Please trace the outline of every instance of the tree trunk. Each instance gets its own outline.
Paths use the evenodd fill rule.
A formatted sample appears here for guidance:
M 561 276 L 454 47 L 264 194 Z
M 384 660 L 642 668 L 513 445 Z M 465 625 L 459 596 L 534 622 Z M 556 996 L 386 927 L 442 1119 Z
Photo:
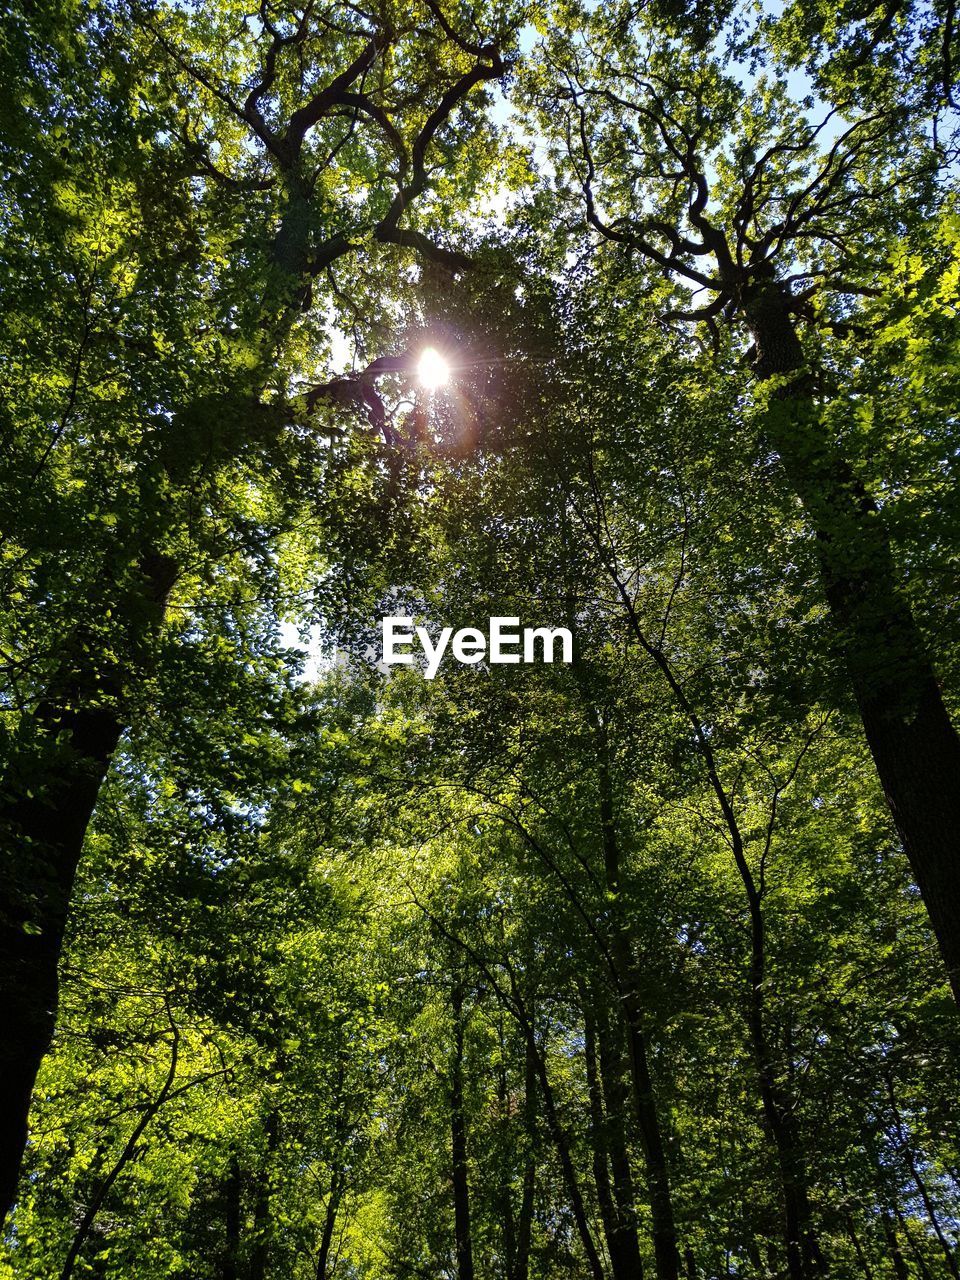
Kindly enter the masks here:
M 454 1057 L 452 1066 L 450 1103 L 451 1110 L 452 1167 L 455 1238 L 458 1280 L 474 1280 L 474 1269 L 470 1215 L 466 1123 L 464 1104 L 463 1073 L 464 1051 L 463 992 L 461 984 L 455 983 L 451 998 L 454 1017 Z
M 523 1031 L 543 1100 L 545 1120 L 557 1152 L 579 1235 L 585 1251 L 589 1272 L 593 1280 L 605 1280 L 603 1267 L 593 1239 L 567 1137 L 558 1115 L 544 1057 L 536 1044 L 535 1027 L 518 992 L 514 988 L 513 997 L 519 1022 Z
M 536 1062 L 528 1040 L 525 1045 L 524 1113 L 527 1146 L 524 1158 L 521 1201 L 517 1223 L 515 1252 L 510 1273 L 511 1280 L 528 1280 L 535 1192 L 537 1143 L 536 1138 L 536 1115 L 537 1093 Z
M 874 1274 L 866 1256 L 856 1231 L 851 1214 L 847 1210 L 844 1214 L 844 1223 L 847 1234 L 851 1242 L 862 1273 L 866 1280 L 873 1280 Z
M 909 1245 L 917 1265 L 918 1271 L 923 1280 L 934 1280 L 921 1251 L 898 1204 L 894 1202 L 894 1211 L 898 1222 Z
M 605 1133 L 606 1124 L 603 1109 L 597 1059 L 595 1028 L 588 994 L 581 983 L 580 992 L 584 1018 L 584 1057 L 590 1112 L 590 1134 L 592 1153 L 592 1164 L 600 1217 L 606 1239 L 614 1280 L 627 1280 L 623 1272 L 617 1236 L 617 1224 L 610 1179 Z
M 620 883 L 620 855 L 615 824 L 612 786 L 605 742 L 601 745 L 599 774 L 600 792 L 600 814 L 606 885 L 614 906 L 612 953 L 618 971 L 620 1005 L 625 1024 L 635 1107 L 643 1151 L 651 1212 L 655 1264 L 658 1280 L 680 1280 L 680 1252 L 675 1222 L 669 1173 L 656 1099 L 649 1068 L 643 1022 L 643 1011 L 637 997 L 632 943 L 618 910 Z
M 825 1269 L 813 1225 L 807 1190 L 806 1161 L 790 1098 L 784 1094 L 767 1034 L 765 925 L 760 894 L 750 871 L 737 831 L 734 835 L 734 853 L 746 890 L 751 923 L 751 954 L 749 988 L 748 1024 L 757 1073 L 764 1119 L 776 1151 L 783 1199 L 785 1239 L 788 1272 L 792 1280 L 804 1280 Z
M 35 724 L 44 761 L 29 780 L 6 777 L 5 788 L 14 798 L 0 805 L 4 864 L 0 880 L 0 1096 L 4 1100 L 0 1112 L 0 1220 L 4 1219 L 15 1201 L 20 1167 L 27 1138 L 27 1119 L 34 1081 L 53 1034 L 58 998 L 58 967 L 71 893 L 85 833 L 100 787 L 122 731 L 114 711 L 96 706 L 78 707 L 45 701 L 36 711 Z
M 897 1236 L 895 1227 L 888 1210 L 884 1208 L 881 1212 L 881 1219 L 896 1280 L 909 1280 L 909 1271 Z
M 625 1276 L 642 1277 L 643 1271 L 637 1229 L 634 1185 L 627 1141 L 629 1097 L 624 1078 L 624 1058 L 618 1027 L 612 1027 L 605 1004 L 598 1002 L 597 1034 L 601 1075 L 607 1120 L 607 1136 L 617 1220 L 617 1234 Z
M 279 1147 L 280 1140 L 279 1115 L 273 1111 L 268 1114 L 264 1126 L 267 1140 L 264 1166 L 258 1182 L 254 1207 L 253 1238 L 248 1271 L 249 1280 L 265 1280 L 270 1249 L 271 1219 L 270 1195 L 271 1191 L 272 1157 Z
M 327 1204 L 316 1269 L 316 1280 L 327 1280 L 330 1252 L 343 1185 L 343 1180 L 339 1170 L 333 1177 Z
M 585 1031 L 585 1056 L 590 1104 L 594 1170 L 602 1219 L 607 1240 L 614 1280 L 641 1280 L 643 1271 L 636 1226 L 632 1179 L 625 1134 L 627 1094 L 621 1075 L 622 1055 L 611 1042 L 611 1029 L 600 998 L 593 999 L 583 984 L 581 990 Z
M 507 1065 L 508 1044 L 503 1029 L 502 1012 L 499 1026 L 500 1062 L 498 1077 L 499 1111 L 506 1125 L 507 1149 L 502 1155 L 503 1176 L 499 1190 L 499 1209 L 502 1219 L 502 1231 L 504 1270 L 507 1280 L 528 1280 L 536 1169 L 536 1079 L 535 1066 L 528 1042 L 524 1046 L 524 1085 L 521 1140 L 517 1142 L 511 1120 L 510 1096 Z M 513 1194 L 514 1156 L 518 1151 L 520 1156 L 521 1180 L 520 1204 L 515 1207 Z
M 891 547 L 879 511 L 836 444 L 824 432 L 784 287 L 774 281 L 755 284 L 743 303 L 745 318 L 756 342 L 755 372 L 760 380 L 786 379 L 771 395 L 769 434 L 815 532 L 822 579 L 868 742 L 887 802 L 936 936 L 956 1000 L 960 1003 L 960 737 L 950 721 L 929 656 L 908 604 L 900 592 Z
M 15 1201 L 20 1166 L 26 1144 L 28 1111 L 36 1075 L 53 1035 L 58 998 L 58 968 L 72 890 L 89 820 L 123 730 L 123 680 L 115 667 L 93 667 L 88 654 L 93 644 L 76 635 L 45 696 L 20 728 L 0 795 L 0 837 L 2 852 L 0 885 L 0 1098 L 0 1222 Z M 125 639 L 142 660 L 146 656 L 148 636 L 162 618 L 167 596 L 175 579 L 175 565 L 164 556 L 145 555 L 138 585 L 126 602 L 130 622 Z
M 224 1185 L 224 1250 L 221 1280 L 238 1280 L 239 1274 L 238 1270 L 241 1232 L 242 1206 L 242 1179 L 240 1165 L 237 1155 L 233 1154 L 230 1159 L 228 1170 Z

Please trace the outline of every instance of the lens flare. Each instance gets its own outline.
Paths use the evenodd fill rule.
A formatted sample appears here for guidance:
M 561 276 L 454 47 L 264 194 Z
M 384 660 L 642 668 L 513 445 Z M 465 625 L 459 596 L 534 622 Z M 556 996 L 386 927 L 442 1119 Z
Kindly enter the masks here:
M 450 366 L 444 357 L 434 347 L 428 347 L 422 352 L 418 365 L 417 372 L 420 383 L 428 390 L 435 390 L 448 384 L 450 377 Z

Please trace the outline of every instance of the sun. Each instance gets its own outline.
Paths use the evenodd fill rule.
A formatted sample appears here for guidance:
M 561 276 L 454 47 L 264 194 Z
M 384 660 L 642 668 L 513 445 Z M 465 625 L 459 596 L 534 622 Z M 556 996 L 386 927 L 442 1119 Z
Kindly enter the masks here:
M 446 359 L 434 347 L 427 347 L 422 351 L 417 368 L 418 377 L 422 386 L 428 390 L 435 390 L 448 384 L 450 377 L 450 366 Z

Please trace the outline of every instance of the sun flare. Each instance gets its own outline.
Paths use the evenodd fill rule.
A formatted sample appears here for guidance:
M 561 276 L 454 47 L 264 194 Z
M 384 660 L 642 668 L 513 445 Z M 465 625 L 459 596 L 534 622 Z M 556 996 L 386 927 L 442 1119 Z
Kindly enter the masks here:
M 450 366 L 444 357 L 434 347 L 427 347 L 421 354 L 417 370 L 419 380 L 422 386 L 428 390 L 435 390 L 448 384 L 450 377 Z

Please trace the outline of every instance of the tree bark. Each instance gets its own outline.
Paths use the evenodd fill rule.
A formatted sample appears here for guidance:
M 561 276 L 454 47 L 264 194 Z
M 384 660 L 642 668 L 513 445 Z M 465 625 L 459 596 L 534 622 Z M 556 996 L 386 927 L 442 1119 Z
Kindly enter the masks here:
M 626 1093 L 618 1069 L 620 1056 L 610 1043 L 611 1027 L 600 1011 L 602 1007 L 600 999 L 594 1000 L 583 983 L 581 989 L 585 1034 L 584 1053 L 590 1104 L 594 1172 L 599 1204 L 614 1280 L 642 1280 L 643 1270 L 636 1227 L 632 1180 L 624 1128 L 626 1120 Z
M 452 1168 L 455 1238 L 458 1280 L 474 1280 L 474 1266 L 471 1227 L 466 1124 L 463 1075 L 464 1055 L 463 987 L 457 982 L 452 990 L 451 1001 L 454 1018 L 454 1056 L 452 1066 L 450 1099 L 451 1119 Z
M 242 1178 L 240 1164 L 235 1152 L 231 1157 L 224 1185 L 224 1250 L 221 1280 L 238 1280 L 238 1271 L 241 1233 L 242 1205 Z
M 614 1280 L 625 1280 L 622 1271 L 617 1236 L 617 1226 L 610 1177 L 604 1130 L 605 1126 L 597 1059 L 595 1027 L 586 990 L 581 984 L 581 1000 L 584 1017 L 584 1057 L 590 1113 L 590 1131 L 593 1173 L 600 1216 L 612 1268 Z
M 5 868 L 0 881 L 0 1075 L 0 1218 L 4 1219 L 15 1201 L 20 1167 L 27 1139 L 27 1118 L 37 1071 L 52 1039 L 58 1001 L 58 968 L 71 892 L 85 834 L 96 798 L 122 730 L 115 714 L 107 708 L 75 708 L 44 701 L 35 716 L 39 734 L 50 742 L 46 765 L 2 812 Z
M 15 1202 L 20 1167 L 26 1143 L 29 1105 L 38 1069 L 52 1039 L 58 1001 L 58 969 L 71 895 L 86 832 L 100 790 L 124 728 L 122 679 L 115 668 L 91 666 L 83 639 L 76 638 L 58 676 L 20 730 L 0 795 L 0 839 L 2 846 L 0 890 L 0 1098 L 0 1222 Z M 172 562 L 161 556 L 144 556 L 139 589 L 129 601 L 133 649 L 143 650 L 150 632 L 160 620 L 176 573 Z
M 343 1185 L 342 1176 L 338 1170 L 333 1177 L 325 1213 L 324 1223 L 318 1255 L 316 1271 L 316 1280 L 328 1280 L 328 1269 L 330 1252 Z
M 515 1253 L 510 1271 L 511 1280 L 528 1280 L 536 1179 L 536 1133 L 537 1093 L 536 1063 L 529 1041 L 525 1041 L 524 1106 L 525 1134 L 527 1146 L 524 1158 L 520 1209 L 517 1221 Z
M 910 609 L 899 588 L 893 554 L 880 512 L 835 442 L 825 434 L 784 286 L 773 280 L 753 285 L 743 301 L 744 316 L 756 343 L 755 371 L 759 381 L 784 380 L 771 394 L 769 435 L 815 532 L 821 576 L 869 746 L 888 805 L 932 924 L 956 1001 L 960 1002 L 960 739 L 949 717 L 928 652 Z
M 600 815 L 606 887 L 612 898 L 614 918 L 613 924 L 612 953 L 619 977 L 619 1001 L 625 1026 L 633 1090 L 633 1098 L 642 1145 L 651 1211 L 655 1264 L 658 1280 L 679 1280 L 681 1261 L 668 1166 L 655 1093 L 649 1067 L 643 1023 L 643 1011 L 638 998 L 632 943 L 619 911 L 619 895 L 621 891 L 620 854 L 615 822 L 612 786 L 606 744 L 603 740 L 599 757 Z
M 264 1168 L 258 1181 L 256 1198 L 254 1206 L 253 1237 L 248 1270 L 249 1280 L 265 1280 L 271 1243 L 271 1158 L 278 1149 L 280 1142 L 279 1115 L 272 1110 L 266 1118 L 264 1126 L 267 1141 Z
M 909 1271 L 897 1236 L 895 1227 L 888 1210 L 885 1208 L 881 1210 L 881 1219 L 896 1280 L 909 1280 Z
M 601 1077 L 607 1120 L 607 1139 L 617 1217 L 618 1240 L 624 1276 L 642 1277 L 643 1271 L 637 1228 L 634 1185 L 627 1140 L 629 1099 L 624 1077 L 624 1059 L 618 1026 L 611 1025 L 606 1006 L 598 1001 L 597 1034 Z

